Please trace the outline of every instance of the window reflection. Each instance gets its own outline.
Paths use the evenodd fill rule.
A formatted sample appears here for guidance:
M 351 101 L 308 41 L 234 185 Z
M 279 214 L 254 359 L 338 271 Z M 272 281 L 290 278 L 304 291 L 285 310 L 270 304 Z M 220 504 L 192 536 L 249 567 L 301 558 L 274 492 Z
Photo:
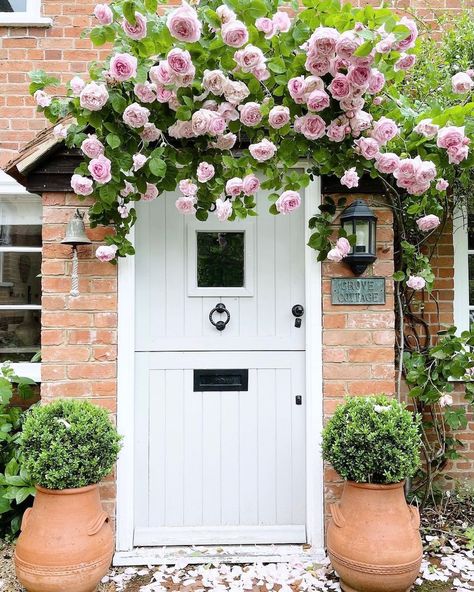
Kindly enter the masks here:
M 244 232 L 197 232 L 197 287 L 244 287 Z

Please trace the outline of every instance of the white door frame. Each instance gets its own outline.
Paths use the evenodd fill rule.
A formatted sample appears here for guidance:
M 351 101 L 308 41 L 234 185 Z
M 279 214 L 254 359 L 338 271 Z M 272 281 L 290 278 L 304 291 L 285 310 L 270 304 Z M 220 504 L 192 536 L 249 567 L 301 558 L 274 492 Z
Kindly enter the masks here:
M 177 556 L 172 549 L 153 552 L 153 548 L 141 549 L 133 548 L 134 516 L 134 494 L 135 480 L 141 477 L 134 475 L 134 404 L 135 370 L 134 366 L 135 350 L 135 263 L 133 255 L 120 259 L 118 267 L 118 349 L 117 372 L 117 426 L 119 433 L 123 435 L 123 445 L 117 466 L 116 553 L 114 559 L 115 565 L 134 565 L 152 563 L 174 563 Z M 320 452 L 320 438 L 323 416 L 322 383 L 322 307 L 321 264 L 316 261 L 314 251 L 305 247 L 305 313 L 306 347 L 306 513 L 307 541 L 311 548 L 310 555 L 319 556 L 323 553 L 324 543 L 323 464 Z M 255 560 L 282 560 L 282 556 L 273 549 L 262 547 L 260 551 L 251 546 L 242 546 L 240 551 L 224 558 L 233 562 Z M 316 178 L 304 191 L 305 222 L 316 213 L 321 200 L 320 180 Z M 209 560 L 209 555 L 197 557 L 194 550 L 192 561 L 196 563 Z M 305 233 L 307 241 L 311 232 L 306 225 Z M 133 229 L 129 239 L 134 243 Z M 294 555 L 294 547 L 288 553 Z

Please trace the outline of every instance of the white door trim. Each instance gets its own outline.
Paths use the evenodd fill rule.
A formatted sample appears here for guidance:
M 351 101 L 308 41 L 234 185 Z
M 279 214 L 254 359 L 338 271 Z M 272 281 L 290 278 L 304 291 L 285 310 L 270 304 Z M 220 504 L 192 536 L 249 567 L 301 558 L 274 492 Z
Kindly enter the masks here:
M 118 271 L 118 350 L 117 373 L 117 426 L 119 433 L 123 435 L 123 446 L 117 466 L 116 553 L 114 559 L 114 564 L 127 565 L 142 564 L 144 555 L 143 549 L 133 547 L 134 521 L 134 483 L 140 476 L 134 476 L 134 388 L 135 382 L 134 369 L 135 347 L 135 265 L 134 256 L 119 260 Z M 322 385 L 322 326 L 321 267 L 311 249 L 305 248 L 305 278 L 306 300 L 305 320 L 306 326 L 306 405 L 307 513 L 306 522 L 308 543 L 312 546 L 311 555 L 320 556 L 324 546 L 323 473 L 323 464 L 320 453 L 320 438 L 323 416 Z M 316 179 L 305 189 L 305 221 L 315 214 L 320 203 L 320 180 Z M 148 560 L 155 558 L 157 563 L 176 562 L 176 552 L 170 548 L 169 553 L 147 549 L 146 556 Z M 273 561 L 276 554 L 262 548 L 262 553 L 257 555 L 259 560 L 263 560 L 271 555 Z M 247 555 L 249 546 L 242 546 L 242 561 Z M 209 561 L 209 555 L 203 553 L 202 561 Z M 311 231 L 306 227 L 307 239 Z M 133 231 L 129 238 L 134 243 Z

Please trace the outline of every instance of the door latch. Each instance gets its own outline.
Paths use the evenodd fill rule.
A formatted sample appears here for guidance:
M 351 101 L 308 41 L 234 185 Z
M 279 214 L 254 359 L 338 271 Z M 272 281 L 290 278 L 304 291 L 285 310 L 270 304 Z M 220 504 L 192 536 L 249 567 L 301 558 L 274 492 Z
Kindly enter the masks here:
M 296 395 L 295 397 L 295 401 L 296 405 L 302 405 L 302 396 L 300 395 Z
M 304 314 L 304 308 L 301 304 L 297 304 L 292 307 L 292 313 L 295 318 L 295 326 L 296 328 L 300 328 L 302 323 L 302 319 L 301 318 Z

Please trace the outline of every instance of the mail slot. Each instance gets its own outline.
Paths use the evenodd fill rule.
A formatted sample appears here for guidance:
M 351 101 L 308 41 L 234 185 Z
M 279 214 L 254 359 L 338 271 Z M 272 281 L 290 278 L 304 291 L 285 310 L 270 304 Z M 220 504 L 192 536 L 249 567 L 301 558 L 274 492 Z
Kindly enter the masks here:
M 194 370 L 194 392 L 211 391 L 248 391 L 248 369 L 202 369 L 198 370 Z

